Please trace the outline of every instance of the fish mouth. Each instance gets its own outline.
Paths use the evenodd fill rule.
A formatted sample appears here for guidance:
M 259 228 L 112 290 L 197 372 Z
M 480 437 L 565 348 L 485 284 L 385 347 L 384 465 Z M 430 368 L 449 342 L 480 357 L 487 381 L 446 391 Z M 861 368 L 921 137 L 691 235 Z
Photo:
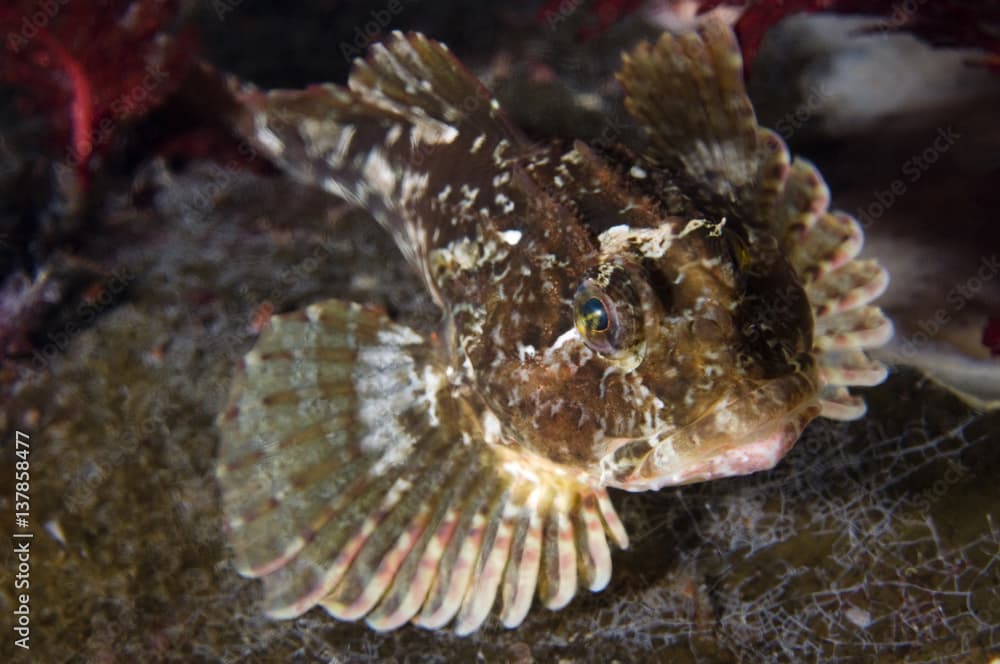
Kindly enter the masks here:
M 748 474 L 773 468 L 790 450 L 807 424 L 819 414 L 821 409 L 817 396 L 817 381 L 813 372 L 800 372 L 784 377 L 770 380 L 751 389 L 719 399 L 711 408 L 695 420 L 679 428 L 665 430 L 648 437 L 619 442 L 601 461 L 601 482 L 605 485 L 636 492 Z

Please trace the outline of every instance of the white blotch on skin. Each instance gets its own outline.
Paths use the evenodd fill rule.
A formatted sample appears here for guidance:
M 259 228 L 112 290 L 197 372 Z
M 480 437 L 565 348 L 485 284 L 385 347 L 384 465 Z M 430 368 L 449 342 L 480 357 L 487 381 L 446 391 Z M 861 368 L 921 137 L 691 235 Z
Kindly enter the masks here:
M 517 230 L 507 230 L 500 233 L 500 235 L 504 242 L 512 246 L 516 246 L 520 241 L 523 235 L 521 231 Z
M 504 159 L 504 153 L 511 143 L 506 139 L 501 139 L 494 149 L 492 156 L 495 164 L 501 164 Z
M 386 145 L 391 147 L 396 143 L 400 136 L 402 132 L 402 128 L 400 124 L 393 124 L 386 134 L 385 141 Z
M 426 192 L 429 179 L 429 173 L 416 172 L 407 170 L 403 175 L 400 188 L 400 201 L 405 204 L 423 198 Z
M 454 141 L 458 134 L 458 130 L 453 126 L 428 118 L 421 118 L 420 121 L 414 123 L 410 129 L 411 144 L 415 147 L 421 144 L 437 145 L 438 144 L 449 144 Z
M 266 120 L 263 116 L 258 116 L 257 121 L 257 140 L 267 149 L 275 155 L 281 155 L 284 150 L 284 144 L 270 128 L 263 124 Z
M 702 228 L 707 228 L 710 237 L 717 237 L 721 236 L 723 228 L 726 222 L 726 218 L 724 216 L 720 221 L 714 223 L 706 219 L 693 219 L 689 220 L 682 231 L 678 234 L 677 238 L 682 238 L 695 231 Z
M 436 427 L 440 424 L 437 409 L 437 394 L 446 382 L 445 377 L 429 365 L 424 367 L 423 378 L 426 398 L 429 405 L 428 410 L 428 415 L 431 426 Z
M 508 197 L 502 193 L 498 193 L 495 197 L 495 203 L 502 208 L 502 212 L 506 214 L 511 212 L 515 209 L 515 204 Z
M 397 178 L 394 171 L 380 150 L 373 149 L 368 155 L 362 172 L 366 180 L 380 193 L 387 197 L 391 196 L 397 183 Z
M 653 259 L 661 258 L 669 249 L 674 238 L 672 230 L 669 224 L 665 223 L 655 228 L 635 228 L 625 225 L 617 225 L 607 229 L 599 237 L 602 253 L 609 255 L 620 253 L 627 253 L 631 250 L 638 249 L 642 256 Z
M 465 199 L 471 202 L 476 200 L 478 196 L 480 190 L 478 187 L 470 188 L 467 184 L 463 184 L 460 189 L 460 191 L 463 195 Z
M 438 203 L 445 204 L 452 191 L 452 188 L 450 184 L 446 184 L 438 194 L 437 197 Z
M 482 425 L 485 443 L 495 444 L 500 442 L 501 432 L 501 423 L 495 414 L 489 410 L 483 412 L 482 421 Z
M 579 334 L 575 327 L 572 327 L 557 338 L 549 349 L 550 352 L 558 349 L 568 342 L 574 339 L 579 339 Z

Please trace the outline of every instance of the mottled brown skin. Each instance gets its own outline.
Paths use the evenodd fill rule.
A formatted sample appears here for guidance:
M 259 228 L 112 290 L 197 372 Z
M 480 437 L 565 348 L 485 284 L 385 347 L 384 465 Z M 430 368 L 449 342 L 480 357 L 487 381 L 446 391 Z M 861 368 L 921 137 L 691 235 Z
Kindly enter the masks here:
M 522 445 L 551 460 L 599 474 L 601 459 L 624 439 L 632 441 L 632 450 L 649 450 L 644 441 L 655 435 L 683 429 L 720 405 L 740 409 L 747 432 L 769 419 L 780 418 L 808 397 L 812 387 L 811 314 L 801 286 L 774 239 L 750 220 L 727 219 L 720 238 L 704 228 L 675 240 L 662 258 L 645 257 L 640 249 L 603 255 L 595 228 L 626 224 L 632 228 L 668 227 L 678 236 L 690 218 L 704 218 L 690 201 L 684 217 L 672 216 L 669 204 L 628 174 L 629 163 L 616 168 L 580 146 L 582 162 L 562 171 L 563 188 L 553 184 L 551 167 L 525 168 L 549 200 L 529 208 L 519 227 L 523 234 L 516 250 L 480 269 L 473 280 L 486 294 L 481 301 L 486 313 L 482 331 L 466 316 L 455 316 L 456 338 L 469 356 L 478 393 L 503 424 L 507 444 Z M 574 328 L 573 294 L 587 273 L 619 258 L 635 266 L 636 287 L 649 290 L 656 304 L 644 317 L 656 339 L 645 339 L 645 357 L 637 367 L 627 371 L 616 360 L 591 351 L 578 336 L 564 343 L 559 351 L 546 357 L 561 335 Z M 753 402 L 752 393 L 763 382 L 806 375 L 781 392 L 782 402 Z M 470 273 L 439 275 L 437 285 L 443 293 L 459 288 L 448 280 L 462 280 L 466 303 L 478 290 L 468 291 Z M 553 146 L 549 163 L 574 150 Z M 692 445 L 725 445 L 732 441 L 723 439 L 692 441 Z M 768 298 L 783 294 L 780 310 L 765 306 Z M 519 354 L 518 345 L 535 347 L 534 356 Z M 641 318 L 639 303 L 622 303 Z M 600 217 L 590 218 L 600 204 Z M 636 393 L 644 385 L 649 395 Z

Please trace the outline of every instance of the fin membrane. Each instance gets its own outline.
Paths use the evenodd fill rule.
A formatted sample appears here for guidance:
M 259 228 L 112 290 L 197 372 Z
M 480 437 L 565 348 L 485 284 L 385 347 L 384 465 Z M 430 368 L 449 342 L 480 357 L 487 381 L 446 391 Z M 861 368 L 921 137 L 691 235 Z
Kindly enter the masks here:
M 243 362 L 233 386 L 230 403 L 219 419 L 222 443 L 217 473 L 222 489 L 226 528 L 239 573 L 264 580 L 266 611 L 275 618 L 294 618 L 317 604 L 344 621 L 365 618 L 376 629 L 389 631 L 410 621 L 434 629 L 453 621 L 458 634 L 473 632 L 484 622 L 500 595 L 502 623 L 512 628 L 523 621 L 536 593 L 550 609 L 566 605 L 581 584 L 596 592 L 609 582 L 611 564 L 608 537 L 624 548 L 628 539 L 604 490 L 555 470 L 550 462 L 532 458 L 511 447 L 495 448 L 482 442 L 481 417 L 471 403 L 455 395 L 433 350 L 418 333 L 389 321 L 379 310 L 330 300 L 274 319 Z
M 868 357 L 864 351 L 882 346 L 892 338 L 893 326 L 879 308 L 870 304 L 888 288 L 888 273 L 876 261 L 856 259 L 863 242 L 863 233 L 857 221 L 845 213 L 828 211 L 829 191 L 822 177 L 813 165 L 804 159 L 796 159 L 791 164 L 784 182 L 765 217 L 781 242 L 790 262 L 803 283 L 814 314 L 814 347 L 823 384 L 820 394 L 821 415 L 832 419 L 847 420 L 860 418 L 866 411 L 864 400 L 849 393 L 848 387 L 878 385 L 888 374 L 884 366 Z
M 814 347 L 824 385 L 819 396 L 823 415 L 837 419 L 853 419 L 864 414 L 864 401 L 850 394 L 847 387 L 875 385 L 885 379 L 885 369 L 862 351 L 884 345 L 892 336 L 892 324 L 872 302 L 888 287 L 888 274 L 876 262 L 857 260 L 864 236 L 857 222 L 845 213 L 828 211 L 830 196 L 826 183 L 814 166 L 804 159 L 790 160 L 786 145 L 775 132 L 758 126 L 742 80 L 742 61 L 733 32 L 721 21 L 710 20 L 697 31 L 678 35 L 664 34 L 655 45 L 642 44 L 624 57 L 620 78 L 626 93 L 626 107 L 645 126 L 651 146 L 646 150 L 650 157 L 698 187 L 706 187 L 733 212 L 752 223 L 765 224 L 779 241 L 808 294 L 815 320 Z
M 742 63 L 734 35 L 723 22 L 709 21 L 701 31 L 674 35 L 666 33 L 653 45 L 643 43 L 623 57 L 623 67 L 618 77 L 626 92 L 625 102 L 630 113 L 646 127 L 652 145 L 647 150 L 658 162 L 702 187 L 706 186 L 727 201 L 736 202 L 756 179 L 757 125 L 752 106 L 745 92 L 742 77 Z
M 409 114 L 419 119 L 430 118 L 469 133 L 478 132 L 498 139 L 519 140 L 515 131 L 507 122 L 491 93 L 451 53 L 446 46 L 419 33 L 403 33 L 395 31 L 387 41 L 373 45 L 366 58 L 355 60 L 348 86 L 357 96 L 377 106 L 402 114 Z
M 484 224 L 520 225 L 529 197 L 511 182 L 510 171 L 527 148 L 526 142 L 508 123 L 491 95 L 443 45 L 416 33 L 393 33 L 386 42 L 372 46 L 366 58 L 356 60 L 347 87 L 326 84 L 297 91 L 245 91 L 239 96 L 245 110 L 238 131 L 298 180 L 321 187 L 370 213 L 391 234 L 408 262 L 422 275 L 432 295 L 441 302 L 427 260 L 428 248 L 475 237 Z

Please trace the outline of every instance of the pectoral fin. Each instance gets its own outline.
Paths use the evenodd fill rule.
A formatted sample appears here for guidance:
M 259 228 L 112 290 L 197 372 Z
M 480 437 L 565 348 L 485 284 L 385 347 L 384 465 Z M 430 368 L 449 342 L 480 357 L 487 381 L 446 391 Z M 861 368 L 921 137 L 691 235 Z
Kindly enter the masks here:
M 510 628 L 522 623 L 536 592 L 550 609 L 566 605 L 580 584 L 597 591 L 608 583 L 611 566 L 607 537 L 624 547 L 628 540 L 605 491 L 509 447 L 484 443 L 481 412 L 449 381 L 433 347 L 414 331 L 391 322 L 378 310 L 330 300 L 295 313 L 275 317 L 245 360 L 233 387 L 230 405 L 219 420 L 222 438 L 218 476 L 222 489 L 226 527 L 239 572 L 264 581 L 267 612 L 275 618 L 294 618 L 317 604 L 344 621 L 364 618 L 377 630 L 391 630 L 410 621 L 434 629 L 452 622 L 460 635 L 477 630 L 501 595 L 501 621 Z

